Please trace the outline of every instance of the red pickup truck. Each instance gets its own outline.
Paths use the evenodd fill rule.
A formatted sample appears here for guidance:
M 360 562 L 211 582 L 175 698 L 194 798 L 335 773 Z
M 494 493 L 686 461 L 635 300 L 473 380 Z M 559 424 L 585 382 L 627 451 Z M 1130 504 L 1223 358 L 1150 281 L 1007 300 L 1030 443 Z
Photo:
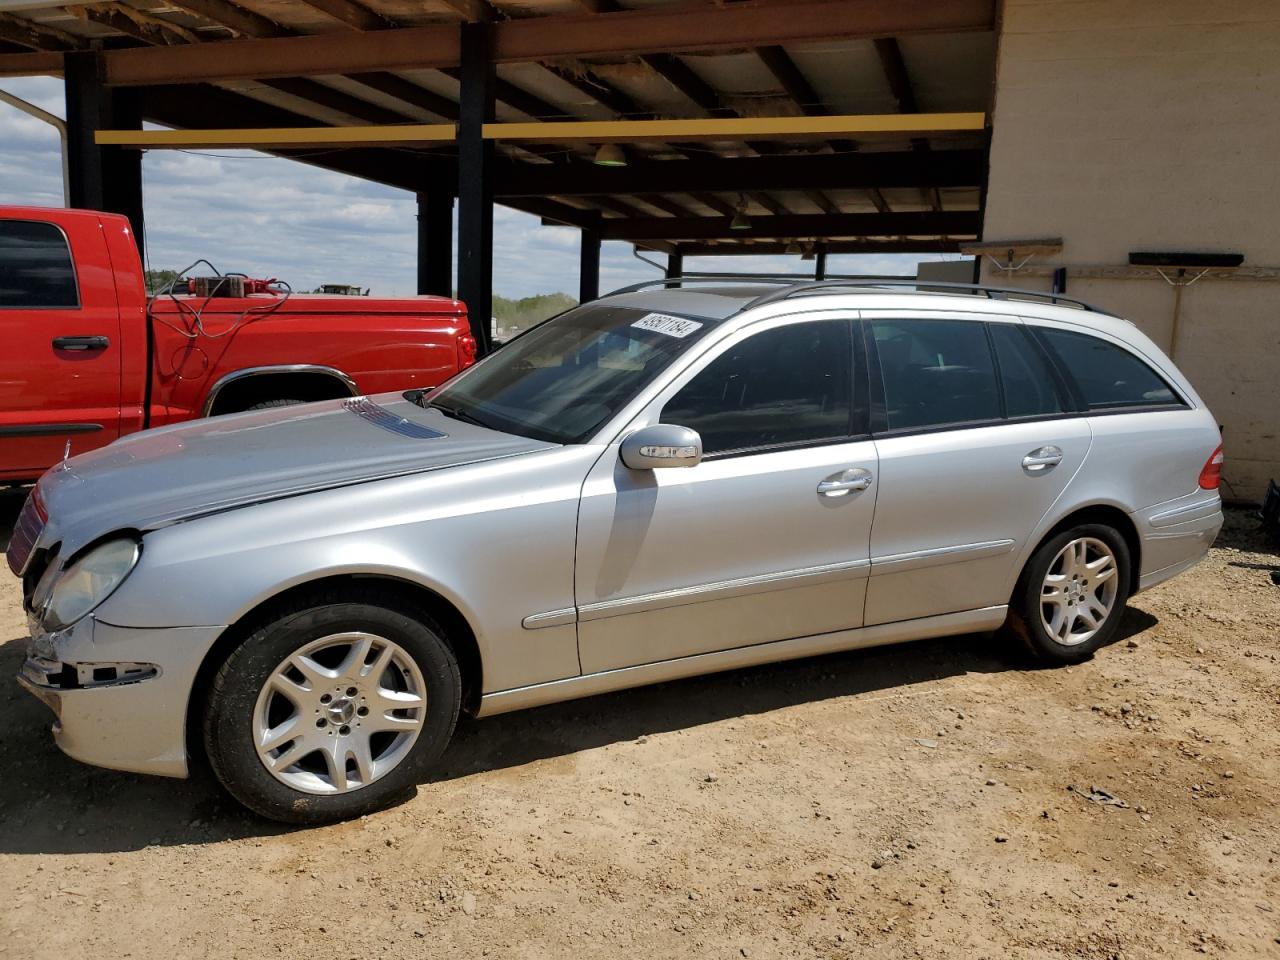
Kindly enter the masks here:
M 242 281 L 222 283 L 148 298 L 143 269 L 127 218 L 93 211 L 0 206 L 0 483 L 32 480 L 65 455 L 104 446 L 121 435 L 196 417 L 412 387 L 434 387 L 474 361 L 476 349 L 462 302 L 440 297 L 385 298 L 288 294 L 283 288 Z

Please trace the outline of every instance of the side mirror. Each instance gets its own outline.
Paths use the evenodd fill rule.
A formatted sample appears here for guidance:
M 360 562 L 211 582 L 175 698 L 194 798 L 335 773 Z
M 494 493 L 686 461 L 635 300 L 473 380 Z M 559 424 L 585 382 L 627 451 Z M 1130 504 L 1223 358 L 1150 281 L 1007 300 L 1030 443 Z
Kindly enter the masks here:
M 689 428 L 671 424 L 656 424 L 638 430 L 625 438 L 621 446 L 620 457 L 625 466 L 634 470 L 647 470 L 672 467 L 694 467 L 702 460 L 702 441 L 697 432 Z

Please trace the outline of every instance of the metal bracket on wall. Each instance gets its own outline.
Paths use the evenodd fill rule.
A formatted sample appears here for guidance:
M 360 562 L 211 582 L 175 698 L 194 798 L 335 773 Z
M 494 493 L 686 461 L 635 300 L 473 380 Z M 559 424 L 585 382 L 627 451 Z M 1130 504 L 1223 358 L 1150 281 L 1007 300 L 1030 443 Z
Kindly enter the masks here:
M 1048 256 L 1061 252 L 1063 245 L 1063 238 L 1042 238 L 1026 240 L 1007 240 L 963 242 L 958 247 L 962 254 L 971 255 L 987 261 L 993 269 L 1010 277 L 1028 265 L 1032 259 L 1038 256 Z

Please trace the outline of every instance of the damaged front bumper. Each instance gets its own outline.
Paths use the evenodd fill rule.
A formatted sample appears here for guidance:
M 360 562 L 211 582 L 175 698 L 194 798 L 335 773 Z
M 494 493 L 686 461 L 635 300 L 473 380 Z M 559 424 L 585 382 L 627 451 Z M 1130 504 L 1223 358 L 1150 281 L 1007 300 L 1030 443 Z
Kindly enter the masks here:
M 57 718 L 52 729 L 56 745 L 72 758 L 99 766 L 142 773 L 181 777 L 187 776 L 186 717 L 190 694 L 200 664 L 223 627 L 190 627 L 163 629 L 124 628 L 101 622 L 89 616 L 63 631 L 45 634 L 34 624 L 27 657 L 17 676 L 20 685 L 51 709 Z

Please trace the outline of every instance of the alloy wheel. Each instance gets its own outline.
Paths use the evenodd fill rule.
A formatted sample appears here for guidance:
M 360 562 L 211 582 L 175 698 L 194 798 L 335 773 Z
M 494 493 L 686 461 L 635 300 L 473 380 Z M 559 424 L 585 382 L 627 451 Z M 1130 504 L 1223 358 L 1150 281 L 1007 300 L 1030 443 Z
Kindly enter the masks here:
M 1118 565 L 1112 549 L 1102 540 L 1090 536 L 1068 541 L 1050 564 L 1042 586 L 1040 603 L 1042 623 L 1050 638 L 1062 645 L 1073 646 L 1087 642 L 1100 630 L 1113 611 L 1118 593 Z
M 403 648 L 387 638 L 364 632 L 344 632 L 319 638 L 298 649 L 274 668 L 260 691 L 252 716 L 255 751 L 270 774 L 288 787 L 305 793 L 326 795 L 347 793 L 363 788 L 392 771 L 408 755 L 421 730 L 426 714 L 426 688 L 420 668 Z

